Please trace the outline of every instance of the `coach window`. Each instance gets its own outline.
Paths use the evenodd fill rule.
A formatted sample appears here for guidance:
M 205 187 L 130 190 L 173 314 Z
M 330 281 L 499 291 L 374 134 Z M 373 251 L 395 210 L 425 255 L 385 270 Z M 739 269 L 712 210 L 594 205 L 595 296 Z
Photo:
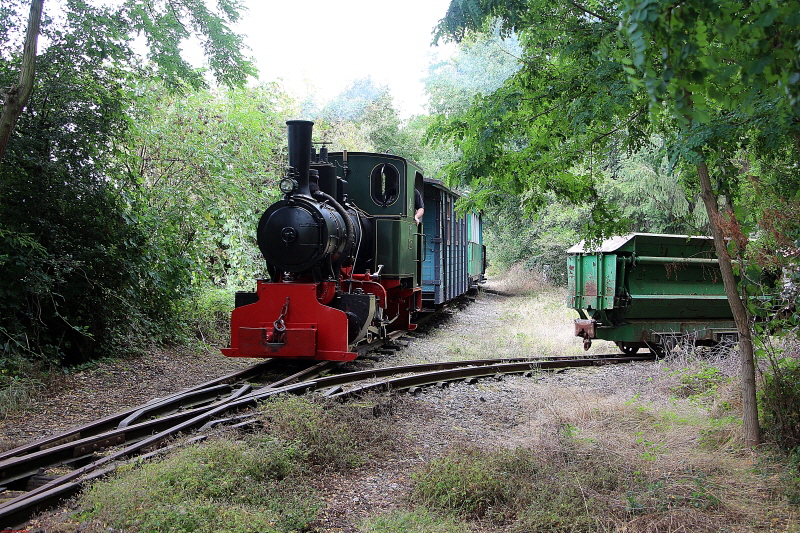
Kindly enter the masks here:
M 378 205 L 385 207 L 394 203 L 398 197 L 400 183 L 398 170 L 393 165 L 387 164 L 382 164 L 375 167 L 371 174 L 371 193 L 373 201 Z

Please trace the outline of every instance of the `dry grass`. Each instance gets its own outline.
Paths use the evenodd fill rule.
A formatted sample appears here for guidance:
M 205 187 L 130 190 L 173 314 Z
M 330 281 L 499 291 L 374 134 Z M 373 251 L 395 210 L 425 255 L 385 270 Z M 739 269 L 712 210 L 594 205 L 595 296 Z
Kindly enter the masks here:
M 547 280 L 545 275 L 537 270 L 526 269 L 522 263 L 512 266 L 509 270 L 494 278 L 490 278 L 487 286 L 491 289 L 502 293 L 516 295 L 534 295 L 547 290 L 553 286 Z
M 625 484 L 616 490 L 603 493 L 584 491 L 586 496 L 607 502 L 606 509 L 597 508 L 591 513 L 607 530 L 659 532 L 664 531 L 769 531 L 798 532 L 799 509 L 787 503 L 785 481 L 779 473 L 764 466 L 776 459 L 767 452 L 752 452 L 743 447 L 739 403 L 729 401 L 738 396 L 738 387 L 726 378 L 708 401 L 693 395 L 678 397 L 674 392 L 682 382 L 681 377 L 707 374 L 708 363 L 684 359 L 660 364 L 629 366 L 610 389 L 567 386 L 549 380 L 526 407 L 529 414 L 527 448 L 538 450 L 551 461 L 558 456 L 570 457 L 569 461 L 589 461 L 594 468 L 625 464 L 627 478 Z M 672 370 L 670 363 L 681 363 L 681 370 Z
M 573 320 L 578 316 L 572 310 L 565 307 L 565 289 L 544 286 L 534 299 L 529 296 L 498 296 L 492 293 L 485 293 L 474 303 L 458 312 L 456 328 L 447 323 L 425 337 L 424 342 L 415 343 L 386 365 L 423 363 L 446 360 L 471 360 L 476 359 L 557 356 L 576 356 L 619 352 L 612 342 L 596 341 L 589 351 L 585 352 L 582 347 L 582 339 L 574 336 Z
M 605 368 L 602 372 L 559 376 L 544 374 L 535 389 L 521 394 L 521 421 L 514 433 L 483 444 L 486 460 L 469 450 L 458 449 L 425 474 L 428 485 L 419 490 L 419 500 L 443 512 L 479 513 L 477 530 L 493 523 L 496 531 L 733 532 L 764 532 L 800 533 L 800 510 L 791 491 L 797 491 L 798 479 L 792 482 L 790 460 L 767 447 L 755 451 L 744 448 L 741 424 L 741 396 L 738 380 L 740 362 L 736 352 L 726 347 L 697 349 L 683 344 L 659 362 Z M 575 312 L 565 307 L 566 290 L 540 284 L 535 278 L 524 283 L 491 284 L 491 288 L 508 295 L 493 308 L 495 315 L 483 316 L 482 329 L 446 331 L 443 337 L 450 338 L 445 359 L 486 353 L 496 357 L 519 355 L 578 355 L 584 352 L 571 327 Z M 494 453 L 505 448 L 532 452 L 534 466 L 525 466 L 510 485 L 497 484 L 506 474 L 487 475 L 496 463 L 507 460 Z M 614 344 L 597 342 L 589 353 L 616 353 Z M 546 486 L 545 494 L 524 487 Z M 460 500 L 470 507 L 466 510 L 454 508 Z M 475 464 L 464 459 L 476 455 Z M 480 494 L 483 485 L 490 494 Z

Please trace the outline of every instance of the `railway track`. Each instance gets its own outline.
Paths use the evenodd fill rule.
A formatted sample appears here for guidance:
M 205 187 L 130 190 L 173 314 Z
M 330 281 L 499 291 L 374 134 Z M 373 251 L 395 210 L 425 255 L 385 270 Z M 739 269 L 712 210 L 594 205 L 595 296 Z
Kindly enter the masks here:
M 344 400 L 371 392 L 416 391 L 431 385 L 443 386 L 454 381 L 479 379 L 506 374 L 532 374 L 539 371 L 577 367 L 654 360 L 652 355 L 626 357 L 560 358 L 553 357 L 445 362 L 364 370 L 320 377 L 321 373 L 333 369 L 337 364 L 328 362 L 317 364 L 273 382 L 255 387 L 241 382 L 259 377 L 275 365 L 268 361 L 128 411 L 104 418 L 76 429 L 0 454 L 0 486 L 24 492 L 0 505 L 0 527 L 16 527 L 26 522 L 37 512 L 54 506 L 60 501 L 77 493 L 85 483 L 108 474 L 121 463 L 132 458 L 153 455 L 170 438 L 193 431 L 200 433 L 192 440 L 202 440 L 207 429 L 218 424 L 245 426 L 256 422 L 255 416 L 247 411 L 271 396 L 284 393 L 299 394 L 316 391 L 326 397 Z M 48 476 L 44 473 L 53 468 L 70 469 L 66 474 Z

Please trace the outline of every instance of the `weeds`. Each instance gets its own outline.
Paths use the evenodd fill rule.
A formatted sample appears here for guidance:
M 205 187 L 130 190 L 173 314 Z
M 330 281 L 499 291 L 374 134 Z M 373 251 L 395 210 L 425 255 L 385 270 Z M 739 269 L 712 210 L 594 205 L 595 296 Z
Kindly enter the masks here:
M 489 520 L 500 525 L 508 524 L 516 531 L 551 531 L 570 530 L 593 531 L 598 524 L 594 517 L 610 511 L 606 503 L 592 495 L 599 489 L 621 484 L 620 472 L 612 465 L 600 469 L 590 457 L 578 457 L 563 463 L 557 456 L 541 456 L 527 449 L 485 451 L 474 447 L 456 449 L 446 456 L 427 465 L 423 471 L 416 475 L 412 498 L 416 502 L 442 512 Z M 588 508 L 592 509 L 592 517 L 587 512 Z
M 719 368 L 710 365 L 704 362 L 701 362 L 693 367 L 682 368 L 672 374 L 680 377 L 680 384 L 676 386 L 672 387 L 672 392 L 677 396 L 681 398 L 686 398 L 699 404 L 707 404 L 711 402 L 716 395 L 719 386 L 730 382 L 730 378 L 723 375 Z
M 360 529 L 361 533 L 465 533 L 471 531 L 467 524 L 453 517 L 445 515 L 438 515 L 424 508 L 420 508 L 413 511 L 396 511 L 391 513 L 378 515 L 363 522 Z
M 43 383 L 37 379 L 15 375 L 13 376 L 0 375 L 0 420 L 6 417 L 12 412 L 24 409 L 33 401 L 37 394 L 43 388 Z
M 267 432 L 280 438 L 298 442 L 308 453 L 308 458 L 311 463 L 321 466 L 340 469 L 355 467 L 365 463 L 370 453 L 379 453 L 391 447 L 396 438 L 392 433 L 389 424 L 373 415 L 374 410 L 331 402 L 315 401 L 304 397 L 284 396 L 277 399 L 265 402 L 259 411 L 265 420 Z
M 88 533 L 105 531 L 109 526 L 127 531 L 213 531 L 237 533 L 284 533 L 307 530 L 323 504 L 312 488 L 312 472 L 326 468 L 341 469 L 361 464 L 372 454 L 384 451 L 397 439 L 388 430 L 389 424 L 361 406 L 341 405 L 293 396 L 283 396 L 263 404 L 260 413 L 267 423 L 266 432 L 244 437 L 234 434 L 182 450 L 160 462 L 138 463 L 122 468 L 111 479 L 94 484 L 80 500 L 78 518 L 88 524 L 81 529 Z
M 316 515 L 319 506 L 308 484 L 299 476 L 293 475 L 300 471 L 305 455 L 296 445 L 271 438 L 252 438 L 245 441 L 217 441 L 189 448 L 161 462 L 138 464 L 124 469 L 108 481 L 97 483 L 84 495 L 79 519 L 99 526 L 141 531 L 221 531 L 241 533 L 288 532 L 304 528 Z

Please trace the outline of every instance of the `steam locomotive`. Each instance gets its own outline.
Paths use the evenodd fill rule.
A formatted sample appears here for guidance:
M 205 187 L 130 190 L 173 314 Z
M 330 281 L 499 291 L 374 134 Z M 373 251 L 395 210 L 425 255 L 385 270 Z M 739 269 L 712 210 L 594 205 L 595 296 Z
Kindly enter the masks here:
M 344 151 L 328 153 L 324 144 L 317 154 L 312 141 L 313 121 L 287 121 L 289 168 L 279 187 L 284 197 L 264 211 L 257 228 L 257 243 L 267 265 L 268 279 L 257 280 L 256 292 L 238 292 L 231 320 L 231 345 L 221 350 L 225 356 L 349 361 L 357 357 L 356 345 L 387 337 L 392 331 L 416 329 L 415 315 L 424 310 L 432 310 L 471 289 L 484 277 L 485 261 L 480 214 L 457 215 L 453 207 L 458 195 L 438 181 L 424 178 L 421 169 L 413 162 L 395 155 Z M 425 205 L 420 224 L 413 216 Z

